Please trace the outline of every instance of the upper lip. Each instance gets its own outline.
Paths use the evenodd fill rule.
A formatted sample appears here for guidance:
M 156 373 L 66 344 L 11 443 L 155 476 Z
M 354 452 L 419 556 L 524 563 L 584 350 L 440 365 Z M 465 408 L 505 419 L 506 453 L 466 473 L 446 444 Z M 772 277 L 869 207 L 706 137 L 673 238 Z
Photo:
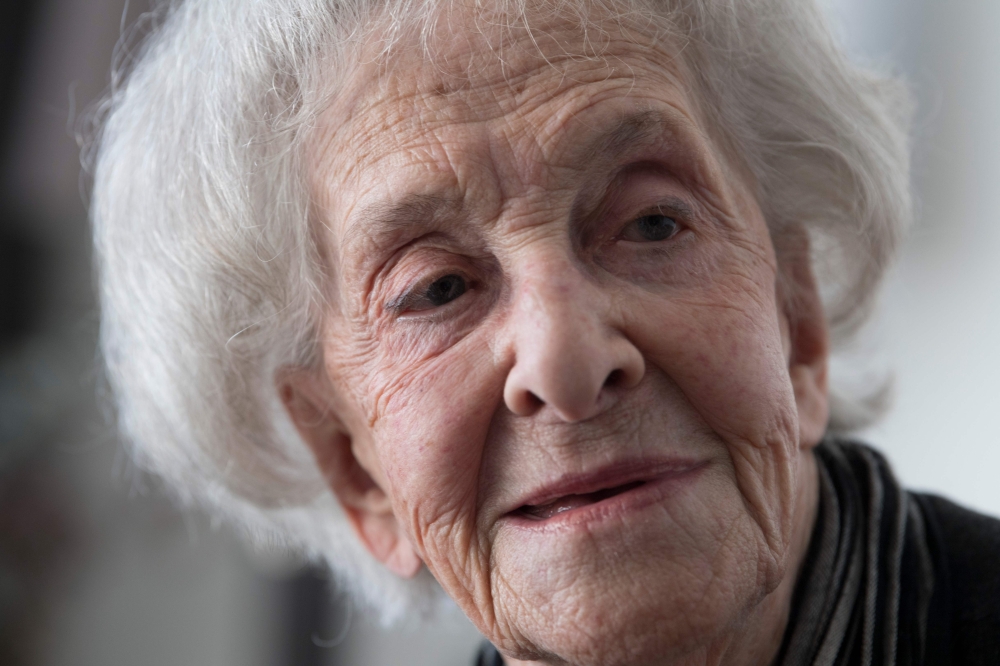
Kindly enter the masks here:
M 691 459 L 660 459 L 656 460 L 640 459 L 614 463 L 589 472 L 564 475 L 553 481 L 527 493 L 516 502 L 508 513 L 514 512 L 527 506 L 538 506 L 547 504 L 566 496 L 590 494 L 636 482 L 651 481 L 666 475 L 683 473 L 699 467 L 702 462 Z

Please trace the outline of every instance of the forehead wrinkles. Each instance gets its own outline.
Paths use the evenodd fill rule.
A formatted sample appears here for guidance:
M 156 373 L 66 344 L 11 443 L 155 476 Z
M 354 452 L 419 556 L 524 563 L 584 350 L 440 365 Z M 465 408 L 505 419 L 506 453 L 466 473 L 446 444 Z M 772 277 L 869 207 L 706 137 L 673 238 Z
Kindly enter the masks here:
M 615 59 L 589 59 L 582 61 L 566 55 L 547 59 L 537 56 L 515 74 L 506 63 L 497 61 L 491 73 L 465 78 L 460 85 L 442 76 L 439 70 L 424 63 L 411 63 L 407 68 L 399 61 L 394 71 L 378 76 L 361 69 L 353 79 L 369 83 L 346 106 L 338 104 L 328 110 L 323 121 L 328 129 L 325 143 L 315 152 L 326 184 L 331 176 L 341 183 L 386 159 L 390 160 L 379 169 L 415 159 L 431 167 L 447 153 L 472 153 L 486 147 L 494 158 L 509 147 L 517 159 L 530 162 L 556 164 L 564 148 L 559 145 L 567 126 L 578 114 L 608 98 L 631 97 L 635 102 L 661 91 L 648 91 L 649 83 L 671 85 L 678 92 L 676 109 L 691 119 L 683 84 L 682 63 L 662 49 L 644 51 L 633 41 L 620 40 Z M 448 169 L 447 160 L 439 165 Z
M 658 58 L 668 48 L 678 55 L 681 42 L 669 19 L 642 10 L 642 3 L 627 0 L 575 3 L 505 0 L 487 3 L 459 1 L 439 3 L 429 18 L 412 23 L 404 17 L 389 16 L 391 38 L 379 37 L 375 28 L 361 45 L 355 61 L 359 65 L 322 122 L 332 127 L 376 112 L 382 102 L 395 106 L 409 106 L 411 115 L 421 108 L 456 121 L 455 112 L 474 112 L 482 121 L 508 114 L 519 108 L 528 114 L 544 89 L 552 95 L 574 85 L 615 78 L 628 79 L 634 64 Z M 636 56 L 631 64 L 624 63 L 621 55 L 631 53 Z M 544 86 L 528 86 L 529 82 L 540 83 Z
M 641 102 L 648 97 L 660 102 L 669 97 L 675 111 L 696 126 L 697 100 L 690 99 L 682 58 L 677 55 L 676 44 L 636 32 L 607 39 L 601 58 L 574 56 L 573 42 L 581 39 L 580 27 L 560 25 L 545 43 L 534 42 L 500 53 L 469 48 L 476 35 L 454 41 L 456 56 L 443 49 L 436 60 L 415 59 L 397 51 L 390 63 L 370 61 L 357 67 L 344 94 L 321 116 L 319 139 L 311 145 L 313 189 L 322 216 L 331 222 L 348 220 L 355 205 L 379 188 L 394 196 L 402 192 L 398 187 L 443 188 L 482 200 L 483 186 L 502 201 L 513 195 L 553 186 L 566 166 L 572 171 L 584 166 L 570 139 L 580 133 L 565 131 L 578 115 L 609 97 Z M 468 50 L 481 60 L 476 67 L 457 67 Z M 586 120 L 576 126 L 586 132 Z M 555 54 L 542 52 L 548 44 Z M 455 66 L 440 67 L 442 60 Z M 663 95 L 665 86 L 674 92 Z

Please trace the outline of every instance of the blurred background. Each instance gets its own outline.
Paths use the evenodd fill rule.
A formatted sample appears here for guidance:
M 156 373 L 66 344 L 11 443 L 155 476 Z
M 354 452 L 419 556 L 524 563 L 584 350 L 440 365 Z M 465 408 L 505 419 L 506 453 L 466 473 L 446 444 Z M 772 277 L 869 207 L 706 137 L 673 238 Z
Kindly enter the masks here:
M 431 626 L 384 630 L 355 610 L 321 573 L 289 559 L 250 554 L 231 533 L 201 517 L 178 512 L 152 482 L 135 476 L 108 423 L 95 356 L 97 321 L 90 269 L 91 254 L 75 131 L 77 118 L 106 88 L 111 57 L 123 31 L 139 19 L 147 5 L 123 0 L 4 0 L 0 7 L 0 664 L 43 666 L 368 666 L 469 665 L 480 637 L 466 621 L 455 617 Z M 855 58 L 908 80 L 919 104 L 915 133 L 914 178 L 919 216 L 872 325 L 836 370 L 844 371 L 858 361 L 896 373 L 895 407 L 887 419 L 863 436 L 887 453 L 906 485 L 942 493 L 981 511 L 1000 516 L 1000 437 L 994 424 L 1000 411 L 1000 43 L 1000 3 L 987 0 L 824 0 L 840 39 Z

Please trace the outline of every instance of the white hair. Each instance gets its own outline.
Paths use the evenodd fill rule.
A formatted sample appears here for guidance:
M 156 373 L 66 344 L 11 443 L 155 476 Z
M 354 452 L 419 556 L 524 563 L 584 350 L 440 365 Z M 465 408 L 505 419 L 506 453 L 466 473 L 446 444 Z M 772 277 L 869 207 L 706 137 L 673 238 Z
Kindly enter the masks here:
M 398 47 L 403 33 L 416 26 L 425 34 L 443 0 L 192 0 L 161 4 L 154 15 L 156 27 L 127 63 L 119 62 L 91 144 L 94 179 L 92 214 L 102 313 L 101 346 L 123 436 L 131 443 L 138 465 L 163 477 L 183 502 L 200 504 L 241 526 L 254 542 L 290 545 L 328 563 L 341 583 L 389 619 L 436 606 L 444 596 L 426 571 L 410 581 L 394 577 L 359 545 L 309 452 L 290 424 L 276 394 L 275 371 L 286 366 L 315 366 L 321 362 L 317 341 L 323 270 L 310 228 L 310 202 L 301 149 L 317 116 L 336 94 L 361 46 L 377 37 L 384 53 Z M 833 339 L 848 340 L 868 313 L 872 297 L 910 216 L 907 131 L 908 99 L 902 86 L 851 65 L 832 40 L 819 9 L 807 0 L 544 0 L 547 7 L 630 21 L 656 21 L 678 40 L 711 123 L 756 181 L 757 194 L 780 254 L 782 233 L 794 226 L 808 231 Z M 854 427 L 875 413 L 859 399 L 833 402 L 833 427 Z M 490 11 L 524 27 L 542 0 L 493 0 Z

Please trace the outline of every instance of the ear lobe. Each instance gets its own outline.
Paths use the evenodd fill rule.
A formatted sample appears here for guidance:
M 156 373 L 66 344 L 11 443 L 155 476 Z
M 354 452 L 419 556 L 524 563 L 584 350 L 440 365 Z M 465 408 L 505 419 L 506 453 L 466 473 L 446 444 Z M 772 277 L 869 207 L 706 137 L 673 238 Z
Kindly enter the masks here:
M 811 448 L 819 443 L 825 433 L 829 417 L 828 395 L 826 388 L 825 367 L 822 374 L 816 372 L 812 367 L 804 365 L 790 366 L 790 373 L 798 409 L 799 423 L 800 449 Z
M 358 536 L 369 551 L 392 572 L 403 578 L 411 578 L 421 569 L 422 561 L 409 539 L 400 530 L 394 515 L 364 513 L 345 507 L 348 516 Z
M 788 324 L 789 374 L 793 387 L 798 410 L 800 443 L 800 448 L 810 448 L 819 443 L 825 433 L 829 419 L 828 374 L 829 338 L 822 303 L 812 270 L 808 235 L 803 228 L 790 232 L 782 249 L 783 271 L 786 282 L 783 301 Z
M 355 450 L 356 444 L 342 421 L 335 412 L 332 392 L 325 381 L 314 372 L 304 369 L 282 372 L 278 380 L 278 391 L 284 405 L 299 434 L 312 451 L 322 474 L 343 508 L 354 531 L 368 550 L 392 571 L 402 577 L 410 578 L 420 570 L 422 560 L 396 519 L 388 495 L 359 460 Z M 371 455 L 370 468 L 378 466 L 377 460 Z

